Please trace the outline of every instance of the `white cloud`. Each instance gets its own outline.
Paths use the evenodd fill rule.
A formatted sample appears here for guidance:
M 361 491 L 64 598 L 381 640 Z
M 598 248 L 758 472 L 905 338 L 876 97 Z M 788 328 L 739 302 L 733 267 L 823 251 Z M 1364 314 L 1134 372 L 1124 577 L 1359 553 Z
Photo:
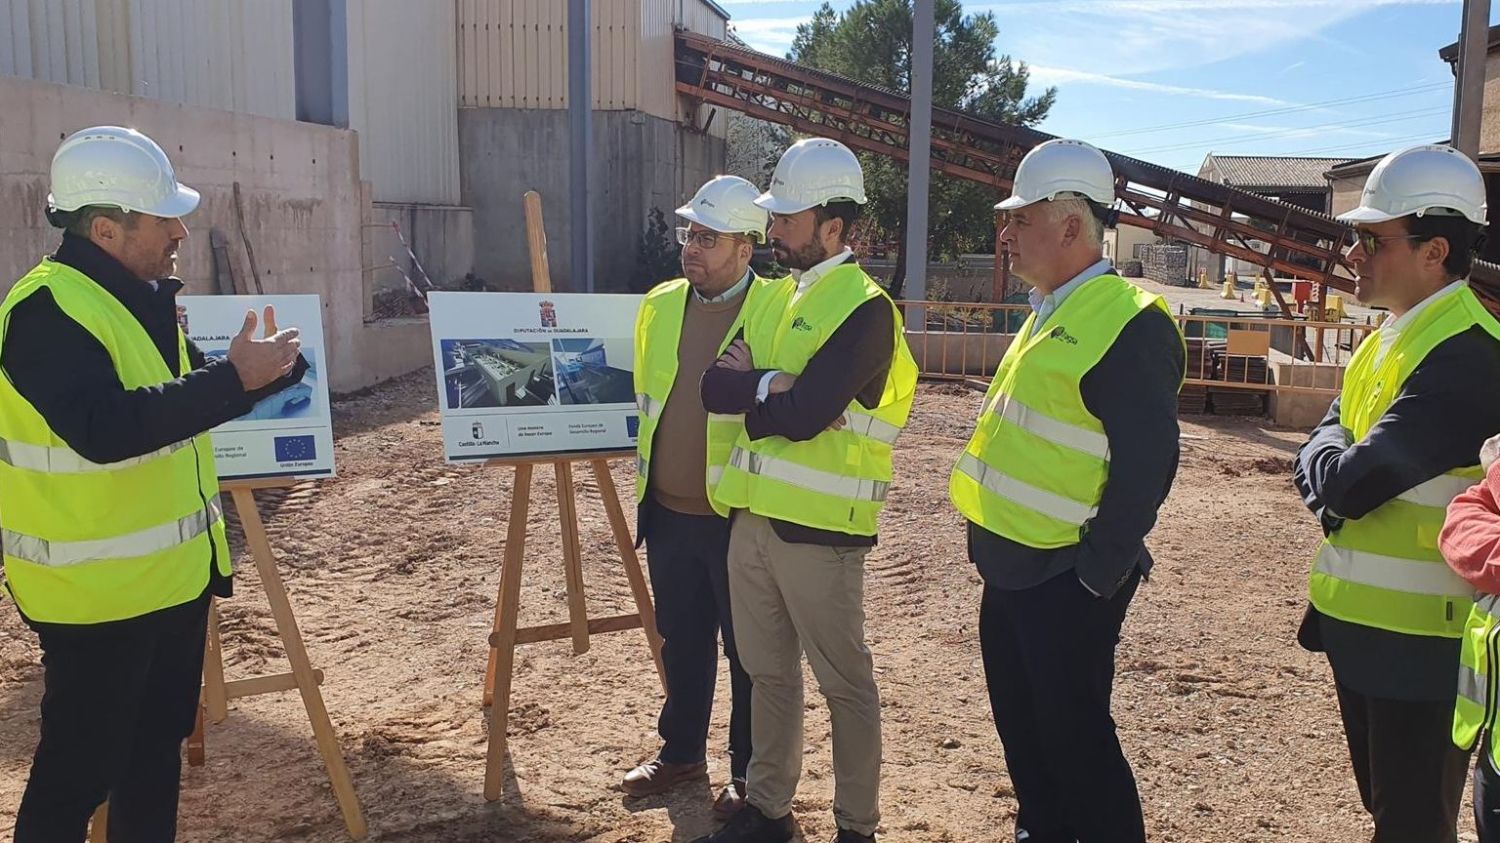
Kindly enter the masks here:
M 1197 97 L 1207 99 L 1250 103 L 1272 106 L 1282 106 L 1291 105 L 1287 101 L 1263 95 L 1241 93 L 1211 89 L 1162 84 L 1081 70 L 1040 65 L 1029 65 L 1031 82 L 1039 86 L 1097 85 L 1162 94 Z
M 785 53 L 794 40 L 798 26 L 811 20 L 810 16 L 795 17 L 763 18 L 749 18 L 741 20 L 731 20 L 730 25 L 736 35 L 753 48 L 763 52 L 778 54 Z

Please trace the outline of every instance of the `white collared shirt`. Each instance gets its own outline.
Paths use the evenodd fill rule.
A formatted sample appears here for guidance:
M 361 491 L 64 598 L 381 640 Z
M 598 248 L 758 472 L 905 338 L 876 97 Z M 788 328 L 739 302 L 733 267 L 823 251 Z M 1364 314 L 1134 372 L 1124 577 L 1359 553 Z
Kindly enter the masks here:
M 1403 330 L 1410 326 L 1415 320 L 1418 314 L 1439 298 L 1452 292 L 1465 283 L 1464 278 L 1451 283 L 1440 290 L 1425 298 L 1398 317 L 1387 319 L 1378 330 L 1379 343 L 1373 363 L 1378 366 L 1388 351 L 1393 346 Z
M 806 270 L 792 270 L 791 275 L 797 282 L 797 288 L 793 296 L 793 302 L 797 299 L 834 268 L 842 264 L 853 255 L 852 249 L 845 247 L 841 252 L 821 262 Z

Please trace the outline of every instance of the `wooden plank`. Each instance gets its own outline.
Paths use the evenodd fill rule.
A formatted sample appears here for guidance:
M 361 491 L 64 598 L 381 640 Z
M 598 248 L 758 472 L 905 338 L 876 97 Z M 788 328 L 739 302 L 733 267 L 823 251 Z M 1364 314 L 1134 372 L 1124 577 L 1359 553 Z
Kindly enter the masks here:
M 573 635 L 573 626 L 571 622 L 557 623 L 521 628 L 516 631 L 514 641 L 516 645 L 567 639 Z M 588 633 L 595 634 L 623 631 L 642 627 L 640 615 L 631 614 L 589 619 L 587 623 Z M 502 643 L 502 635 L 498 632 L 492 632 L 490 639 L 491 647 L 499 647 Z
M 234 680 L 226 682 L 224 688 L 227 699 L 235 699 L 293 690 L 297 690 L 298 686 L 295 674 L 288 672 Z M 324 672 L 320 669 L 315 669 L 311 672 L 317 684 L 321 685 L 324 681 Z

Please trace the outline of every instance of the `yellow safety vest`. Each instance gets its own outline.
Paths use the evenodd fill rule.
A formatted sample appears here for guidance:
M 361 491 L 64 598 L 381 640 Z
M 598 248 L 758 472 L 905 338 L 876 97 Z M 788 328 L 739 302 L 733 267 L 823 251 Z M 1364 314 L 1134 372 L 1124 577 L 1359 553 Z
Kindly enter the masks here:
M 1110 446 L 1102 422 L 1087 409 L 1080 390 L 1082 378 L 1101 360 L 1127 324 L 1147 308 L 1156 307 L 1170 318 L 1170 311 L 1162 297 L 1145 292 L 1122 278 L 1106 274 L 1089 279 L 1068 296 L 1044 325 L 1036 326 L 1036 313 L 1030 315 L 1002 358 L 987 394 L 973 435 L 950 475 L 950 499 L 964 517 L 989 531 L 1034 548 L 1057 548 L 1079 543 L 1087 522 L 1095 516 L 1107 479 Z
M 743 431 L 732 450 L 722 478 L 714 493 L 718 506 L 746 509 L 762 516 L 824 530 L 857 535 L 874 535 L 892 477 L 892 447 L 907 420 L 915 392 L 918 370 L 905 341 L 900 312 L 886 294 L 856 263 L 848 262 L 829 271 L 799 297 L 794 282 L 775 286 L 746 314 L 745 331 L 755 367 L 800 375 L 813 356 L 853 311 L 872 298 L 883 298 L 892 309 L 894 350 L 890 369 L 878 406 L 867 410 L 856 399 L 845 410 L 846 425 L 838 430 L 825 430 L 808 441 L 795 442 L 776 435 L 752 441 Z
M 1363 517 L 1348 520 L 1322 543 L 1310 576 L 1309 601 L 1323 614 L 1352 623 L 1407 634 L 1456 638 L 1461 635 L 1473 602 L 1473 589 L 1447 567 L 1436 544 L 1449 501 L 1483 476 L 1479 465 L 1461 466 L 1412 488 Z M 1429 303 L 1377 362 L 1380 339 L 1378 332 L 1361 343 L 1347 366 L 1340 401 L 1340 422 L 1356 441 L 1362 440 L 1391 404 L 1410 375 L 1437 345 L 1478 325 L 1500 341 L 1500 326 L 1465 284 Z
M 5 378 L 0 378 L 0 537 L 8 590 L 26 617 L 45 624 L 95 624 L 140 616 L 197 599 L 207 587 L 211 558 L 225 576 L 231 571 L 210 437 L 207 433 L 165 446 L 155 452 L 109 464 L 92 463 L 71 449 Z M 146 330 L 112 294 L 78 271 L 49 259 L 20 279 L 0 306 L 0 343 L 16 305 L 40 289 L 48 288 L 62 311 L 96 338 L 110 355 L 125 390 L 157 385 L 175 379 Z M 185 340 L 178 330 L 178 350 L 183 372 L 189 368 Z
M 636 502 L 643 502 L 646 492 L 655 431 L 661 413 L 677 381 L 679 344 L 691 285 L 686 279 L 676 279 L 658 285 L 647 293 L 638 312 L 634 336 L 635 360 L 634 381 L 638 411 Z M 713 499 L 713 491 L 719 482 L 733 446 L 744 427 L 742 414 L 708 414 L 705 484 L 710 504 L 719 515 L 728 517 L 729 509 Z M 780 284 L 791 283 L 789 279 L 771 281 L 752 275 L 740 312 L 719 345 L 718 351 L 722 353 L 743 325 L 746 313 L 759 304 L 766 290 Z M 696 377 L 685 388 L 690 387 L 690 400 L 698 401 Z
M 1496 683 L 1500 673 L 1496 668 L 1500 665 L 1500 595 L 1482 595 L 1474 604 L 1469 614 L 1461 645 L 1457 695 L 1451 737 L 1457 746 L 1466 750 L 1472 749 L 1483 732 L 1494 733 L 1500 701 L 1500 687 Z M 1490 750 L 1492 763 L 1500 767 L 1500 742 L 1492 737 Z

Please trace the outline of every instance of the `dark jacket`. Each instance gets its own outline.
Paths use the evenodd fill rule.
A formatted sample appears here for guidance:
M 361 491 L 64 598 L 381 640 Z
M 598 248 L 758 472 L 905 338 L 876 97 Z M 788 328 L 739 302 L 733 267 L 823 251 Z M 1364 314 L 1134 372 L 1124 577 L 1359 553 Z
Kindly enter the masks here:
M 1474 327 L 1437 345 L 1413 372 L 1385 413 L 1357 443 L 1340 424 L 1338 398 L 1296 456 L 1293 481 L 1311 512 L 1318 517 L 1326 535 L 1339 528 L 1346 518 L 1361 518 L 1408 490 L 1454 468 L 1477 464 L 1480 446 L 1500 428 L 1500 347 L 1483 328 Z M 1297 637 L 1307 650 L 1327 652 L 1336 680 L 1350 689 L 1369 696 L 1412 701 L 1438 701 L 1454 697 L 1460 640 L 1396 633 L 1329 618 L 1309 605 Z
M 1107 352 L 1080 381 L 1080 392 L 1087 410 L 1101 421 L 1111 447 L 1107 477 L 1095 517 L 1085 524 L 1079 544 L 1053 549 L 1039 549 L 1018 543 L 969 523 L 969 554 L 988 587 L 1010 590 L 1029 588 L 1071 570 L 1096 595 L 1112 597 L 1137 568 L 1148 573 L 1154 562 L 1143 541 L 1154 526 L 1158 509 L 1171 489 L 1179 461 L 1177 398 L 1185 367 L 1183 346 L 1174 319 L 1151 307 L 1128 322 Z
M 0 371 L 71 449 L 92 462 L 107 463 L 140 456 L 204 432 L 248 412 L 258 400 L 300 382 L 308 364 L 300 357 L 292 373 L 254 392 L 245 392 L 233 365 L 225 358 L 210 360 L 190 341 L 186 344 L 191 370 L 180 372 L 176 296 L 183 286 L 175 277 L 161 280 L 154 286 L 133 276 L 124 266 L 86 239 L 66 234 L 52 259 L 84 273 L 120 301 L 147 331 L 175 379 L 156 386 L 126 391 L 107 350 L 90 332 L 65 314 L 47 289 L 36 292 L 12 308 L 0 347 Z M 230 579 L 220 576 L 209 557 L 210 579 L 207 591 L 223 597 L 231 593 Z M 156 615 L 181 609 L 177 607 L 115 623 L 123 624 L 147 622 Z
M 741 372 L 712 365 L 703 376 L 700 387 L 704 406 L 711 413 L 744 414 L 747 435 L 753 440 L 779 435 L 793 441 L 808 441 L 826 429 L 855 401 L 870 409 L 876 407 L 884 390 L 895 348 L 894 313 L 885 297 L 875 297 L 856 307 L 812 356 L 790 391 L 768 396 L 764 402 L 755 401 L 759 383 L 768 370 Z M 841 547 L 874 546 L 877 537 L 823 530 L 772 519 L 777 536 L 785 542 Z

